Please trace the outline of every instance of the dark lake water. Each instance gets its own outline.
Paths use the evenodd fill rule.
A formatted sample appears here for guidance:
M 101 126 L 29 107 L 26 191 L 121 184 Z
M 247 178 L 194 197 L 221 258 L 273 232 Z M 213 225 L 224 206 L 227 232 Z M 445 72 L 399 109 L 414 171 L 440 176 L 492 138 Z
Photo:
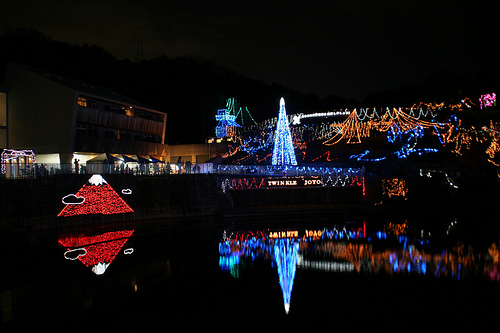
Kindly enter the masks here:
M 409 219 L 336 220 L 329 216 L 317 216 L 313 218 L 280 217 L 233 219 L 212 218 L 124 223 L 110 225 L 76 226 L 35 233 L 2 233 L 1 251 L 2 269 L 1 280 L 2 330 L 36 329 L 44 327 L 67 331 L 139 330 L 143 331 L 172 330 L 177 331 L 215 329 L 246 331 L 321 331 L 326 330 L 447 331 L 478 331 L 492 323 L 498 326 L 500 285 L 499 227 L 479 227 L 470 221 L 452 220 L 421 221 Z

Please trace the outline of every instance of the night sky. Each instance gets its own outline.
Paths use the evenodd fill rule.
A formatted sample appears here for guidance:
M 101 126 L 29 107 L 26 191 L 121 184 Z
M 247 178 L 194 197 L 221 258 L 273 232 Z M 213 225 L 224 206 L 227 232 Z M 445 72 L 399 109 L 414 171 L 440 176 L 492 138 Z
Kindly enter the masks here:
M 50 0 L 38 1 L 20 0 L 12 1 L 0 0 L 0 26 L 33 28 L 56 40 L 78 45 L 94 44 L 103 48 L 118 58 L 136 59 L 138 29 L 146 39 L 143 46 L 144 57 L 148 59 L 164 55 L 168 57 L 187 56 L 208 59 L 244 75 L 270 83 L 276 82 L 306 93 L 315 93 L 322 97 L 333 95 L 361 100 L 370 92 L 392 89 L 408 84 L 419 85 L 433 72 L 445 70 L 455 73 L 468 75 L 495 63 L 498 56 L 498 8 L 475 2 L 468 5 L 449 1 L 331 1 L 327 0 L 289 1 L 240 1 L 86 0 Z

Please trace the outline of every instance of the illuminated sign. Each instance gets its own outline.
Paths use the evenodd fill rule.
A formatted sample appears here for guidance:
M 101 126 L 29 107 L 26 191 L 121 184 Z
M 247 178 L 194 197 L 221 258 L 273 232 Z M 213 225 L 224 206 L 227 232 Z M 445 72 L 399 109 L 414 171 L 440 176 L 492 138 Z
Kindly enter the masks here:
M 293 238 L 298 237 L 298 231 L 285 230 L 283 231 L 271 231 L 269 234 L 269 238 L 277 238 L 275 239 L 284 238 Z
M 281 186 L 297 186 L 298 184 L 297 178 L 293 180 L 268 180 L 268 187 Z
M 322 185 L 322 180 L 320 179 L 304 179 L 304 186 L 317 185 Z
M 305 236 L 308 237 L 322 237 L 323 233 L 321 230 L 305 230 Z
M 267 187 L 293 187 L 316 186 L 320 186 L 324 184 L 321 178 L 309 177 L 308 178 L 304 177 L 290 177 L 288 178 L 273 178 L 267 179 Z
M 295 230 L 281 230 L 277 231 L 270 231 L 269 234 L 269 238 L 298 238 L 299 236 L 299 232 Z M 306 228 L 305 233 L 304 232 L 305 237 L 317 237 L 321 238 L 323 235 L 323 231 L 321 230 L 307 230 Z

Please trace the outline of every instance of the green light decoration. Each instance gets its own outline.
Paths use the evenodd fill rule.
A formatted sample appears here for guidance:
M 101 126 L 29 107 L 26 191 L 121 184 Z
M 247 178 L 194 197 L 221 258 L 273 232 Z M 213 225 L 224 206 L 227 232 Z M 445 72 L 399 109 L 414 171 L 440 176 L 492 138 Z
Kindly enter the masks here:
M 242 107 L 240 106 L 238 101 L 234 98 L 228 98 L 226 104 L 227 113 L 235 116 L 235 121 L 241 125 L 243 127 L 248 125 L 249 124 L 245 125 L 245 119 L 250 120 L 255 126 L 257 123 L 254 119 L 250 113 L 250 112 L 247 106 Z
M 247 106 L 241 107 L 238 101 L 234 98 L 228 98 L 226 102 L 226 109 L 218 109 L 217 114 L 214 118 L 219 122 L 215 128 L 216 136 L 220 138 L 227 137 L 231 137 L 235 135 L 234 128 L 241 127 L 245 127 L 245 119 L 251 121 L 253 125 L 257 124 L 256 122 L 250 113 Z

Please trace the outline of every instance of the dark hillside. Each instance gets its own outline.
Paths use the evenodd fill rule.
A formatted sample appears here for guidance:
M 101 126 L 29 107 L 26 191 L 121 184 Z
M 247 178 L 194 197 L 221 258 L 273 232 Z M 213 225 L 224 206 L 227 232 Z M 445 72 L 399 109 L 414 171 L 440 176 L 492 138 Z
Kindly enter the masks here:
M 190 143 L 203 142 L 206 137 L 214 135 L 215 117 L 217 109 L 225 107 L 226 99 L 232 97 L 237 98 L 242 106 L 247 106 L 256 121 L 260 121 L 277 116 L 280 97 L 285 97 L 290 113 L 322 111 L 346 106 L 349 102 L 337 96 L 330 96 L 324 100 L 313 94 L 306 95 L 279 84 L 268 85 L 258 80 L 240 75 L 229 69 L 206 60 L 183 57 L 172 59 L 164 56 L 136 63 L 128 60 L 118 60 L 105 50 L 95 45 L 76 46 L 54 40 L 35 30 L 19 29 L 20 30 L 4 29 L 4 33 L 0 37 L 0 77 L 2 82 L 8 63 L 15 62 L 108 88 L 168 113 L 167 130 L 167 143 Z

